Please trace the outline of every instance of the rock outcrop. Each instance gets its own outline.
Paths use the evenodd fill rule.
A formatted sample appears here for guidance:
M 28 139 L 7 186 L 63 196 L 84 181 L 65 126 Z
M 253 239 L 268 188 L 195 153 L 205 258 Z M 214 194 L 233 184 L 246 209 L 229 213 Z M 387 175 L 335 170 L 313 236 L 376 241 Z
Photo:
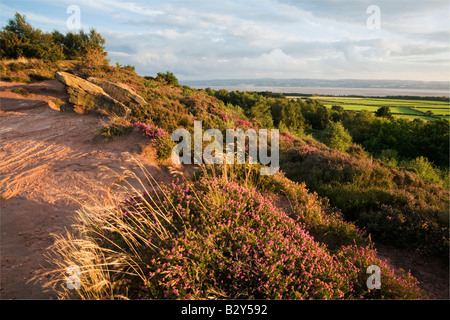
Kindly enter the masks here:
M 122 102 L 118 101 L 105 92 L 102 88 L 91 82 L 66 72 L 56 72 L 55 76 L 58 80 L 66 85 L 66 89 L 69 96 L 69 102 L 75 105 L 74 110 L 79 113 L 87 113 L 90 111 L 95 111 L 100 113 L 109 115 L 126 116 L 130 111 Z
M 147 103 L 144 98 L 139 95 L 129 86 L 125 84 L 121 83 L 115 83 L 108 81 L 99 79 L 97 78 L 91 77 L 87 79 L 87 80 L 97 85 L 102 88 L 105 92 L 113 98 L 122 103 L 126 105 L 130 105 L 139 106 L 146 105 Z

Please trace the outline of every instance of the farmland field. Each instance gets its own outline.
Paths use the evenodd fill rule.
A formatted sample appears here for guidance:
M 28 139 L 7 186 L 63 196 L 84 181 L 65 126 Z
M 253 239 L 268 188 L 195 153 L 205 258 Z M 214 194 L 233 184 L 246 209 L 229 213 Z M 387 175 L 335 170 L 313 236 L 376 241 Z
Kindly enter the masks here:
M 318 96 L 313 96 L 309 98 L 321 101 L 326 107 L 330 108 L 334 105 L 340 105 L 346 110 L 367 110 L 371 112 L 376 112 L 376 110 L 382 106 L 389 106 L 393 115 L 399 117 L 411 119 L 420 118 L 424 120 L 432 120 L 438 118 L 446 118 L 450 117 L 450 106 L 448 102 L 440 101 L 411 99 L 377 98 L 371 98 L 367 97 L 363 98 L 355 97 L 340 97 Z M 287 97 L 290 98 L 300 98 L 298 97 Z

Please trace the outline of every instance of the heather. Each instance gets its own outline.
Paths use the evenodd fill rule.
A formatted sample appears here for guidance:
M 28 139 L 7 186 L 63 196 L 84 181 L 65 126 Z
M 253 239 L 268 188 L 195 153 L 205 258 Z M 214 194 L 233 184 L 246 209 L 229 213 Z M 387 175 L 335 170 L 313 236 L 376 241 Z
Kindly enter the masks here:
M 67 266 L 76 265 L 82 269 L 82 289 L 74 292 L 58 287 L 62 298 L 105 299 L 402 299 L 426 298 L 411 274 L 393 268 L 378 258 L 373 241 L 412 251 L 420 255 L 435 255 L 448 258 L 448 120 L 423 122 L 389 118 L 386 113 L 352 112 L 335 105 L 330 110 L 314 98 L 289 99 L 282 94 L 203 89 L 199 90 L 181 84 L 171 71 L 159 72 L 154 76 L 139 76 L 132 65 L 109 65 L 103 47 L 103 38 L 97 33 L 42 34 L 16 16 L 17 23 L 31 32 L 31 42 L 21 38 L 16 47 L 11 43 L 3 49 L 20 58 L 0 61 L 1 80 L 26 83 L 54 79 L 55 71 L 66 71 L 86 80 L 91 77 L 117 84 L 124 84 L 142 98 L 139 103 L 131 100 L 122 102 L 129 113 L 123 116 L 102 116 L 96 133 L 109 141 L 134 132 L 154 148 L 162 170 L 177 174 L 178 168 L 169 161 L 174 144 L 170 134 L 179 127 L 193 132 L 194 121 L 202 121 L 203 129 L 242 129 L 279 128 L 281 171 L 273 176 L 261 176 L 259 165 L 231 165 L 216 166 L 194 174 L 193 180 L 157 185 L 151 176 L 130 189 L 128 200 L 118 199 L 111 204 L 97 204 L 95 199 L 79 212 L 73 233 L 57 237 L 53 250 L 57 267 L 50 274 L 50 284 L 64 284 Z M 380 266 L 382 274 L 382 290 L 369 291 L 366 285 L 366 268 L 371 265 Z M 49 41 L 50 57 L 37 42 L 41 36 Z M 13 27 L 2 30 L 2 39 L 15 39 Z M 26 97 L 27 90 L 19 87 L 13 91 Z M 125 177 L 121 176 L 114 180 L 124 183 Z
M 319 148 L 307 145 L 287 151 L 281 158 L 281 168 L 289 179 L 305 183 L 309 189 L 330 200 L 330 204 L 340 209 L 346 221 L 353 221 L 361 228 L 372 234 L 375 239 L 403 248 L 413 249 L 425 254 L 435 254 L 445 256 L 448 252 L 448 210 L 449 198 L 448 191 L 438 185 L 425 181 L 413 172 L 387 167 L 380 161 L 366 156 L 357 157 L 323 147 Z
M 122 298 L 143 299 L 307 299 L 420 298 L 424 297 L 412 275 L 394 272 L 382 261 L 376 258 L 375 251 L 369 247 L 345 246 L 331 252 L 326 245 L 317 241 L 308 231 L 304 223 L 290 216 L 276 205 L 273 199 L 255 189 L 227 179 L 204 176 L 195 182 L 175 183 L 171 185 L 161 185 L 143 193 L 135 194 L 115 209 L 80 213 L 80 230 L 84 236 L 77 245 L 69 236 L 58 240 L 54 249 L 67 259 L 59 262 L 61 266 L 68 263 L 78 264 L 82 269 L 82 288 L 76 293 L 82 298 L 118 299 Z M 383 269 L 383 288 L 374 293 L 367 289 L 365 269 L 371 264 L 377 264 Z M 304 207 L 304 211 L 314 210 L 321 206 L 319 199 L 313 196 Z M 66 294 L 75 294 L 67 290 Z M 89 255 L 91 259 L 84 260 Z

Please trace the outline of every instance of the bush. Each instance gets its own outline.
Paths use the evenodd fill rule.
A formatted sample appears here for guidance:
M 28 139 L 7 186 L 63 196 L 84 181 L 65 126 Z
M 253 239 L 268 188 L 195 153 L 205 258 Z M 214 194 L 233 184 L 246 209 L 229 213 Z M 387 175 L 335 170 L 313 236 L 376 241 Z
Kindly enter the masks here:
M 159 160 L 165 160 L 170 158 L 171 157 L 172 149 L 174 148 L 175 144 L 171 139 L 171 135 L 166 135 L 162 136 L 159 136 L 156 140 L 157 152 L 157 156 Z
M 165 74 L 160 72 L 156 74 L 158 75 L 157 76 L 155 80 L 158 81 L 162 82 L 168 85 L 177 86 L 179 86 L 178 80 L 175 75 L 171 72 L 167 71 Z
M 414 172 L 418 174 L 422 178 L 426 181 L 428 181 L 434 184 L 437 184 L 445 186 L 444 182 L 442 181 L 440 173 L 438 168 L 435 168 L 431 162 L 429 162 L 427 158 L 420 156 L 410 161 L 404 162 L 403 165 L 406 169 Z
M 331 122 L 324 131 L 323 138 L 324 142 L 328 147 L 344 152 L 349 148 L 352 142 L 352 138 L 340 122 L 337 123 Z
M 143 136 L 152 140 L 156 139 L 160 137 L 164 137 L 168 135 L 168 133 L 163 129 L 153 124 L 153 123 L 149 124 L 142 122 L 139 121 L 132 124 L 133 127 L 138 129 L 138 130 Z
M 97 130 L 96 134 L 102 136 L 106 138 L 106 140 L 110 140 L 114 138 L 112 137 L 124 135 L 131 133 L 133 129 L 133 127 L 130 121 L 126 119 L 120 118 L 115 118 L 109 123 L 105 125 L 101 128 Z
M 23 96 L 26 97 L 30 95 L 30 91 L 29 93 L 25 88 L 16 88 L 18 89 L 14 89 L 13 92 L 15 93 Z

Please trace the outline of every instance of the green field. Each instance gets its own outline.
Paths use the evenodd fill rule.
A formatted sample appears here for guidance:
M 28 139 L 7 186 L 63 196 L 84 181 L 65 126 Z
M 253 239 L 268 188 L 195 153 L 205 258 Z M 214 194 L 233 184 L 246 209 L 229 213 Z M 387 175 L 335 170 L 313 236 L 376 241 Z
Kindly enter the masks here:
M 389 106 L 393 115 L 399 117 L 411 119 L 420 118 L 424 120 L 432 120 L 438 118 L 450 118 L 450 107 L 449 102 L 428 100 L 417 100 L 413 99 L 409 100 L 388 98 L 373 98 L 367 97 L 363 98 L 353 97 L 339 97 L 317 96 L 307 97 L 321 101 L 325 106 L 330 108 L 334 105 L 340 105 L 346 110 L 367 110 L 371 112 L 376 112 L 376 110 L 382 106 Z M 290 98 L 301 98 L 299 97 L 287 97 Z

